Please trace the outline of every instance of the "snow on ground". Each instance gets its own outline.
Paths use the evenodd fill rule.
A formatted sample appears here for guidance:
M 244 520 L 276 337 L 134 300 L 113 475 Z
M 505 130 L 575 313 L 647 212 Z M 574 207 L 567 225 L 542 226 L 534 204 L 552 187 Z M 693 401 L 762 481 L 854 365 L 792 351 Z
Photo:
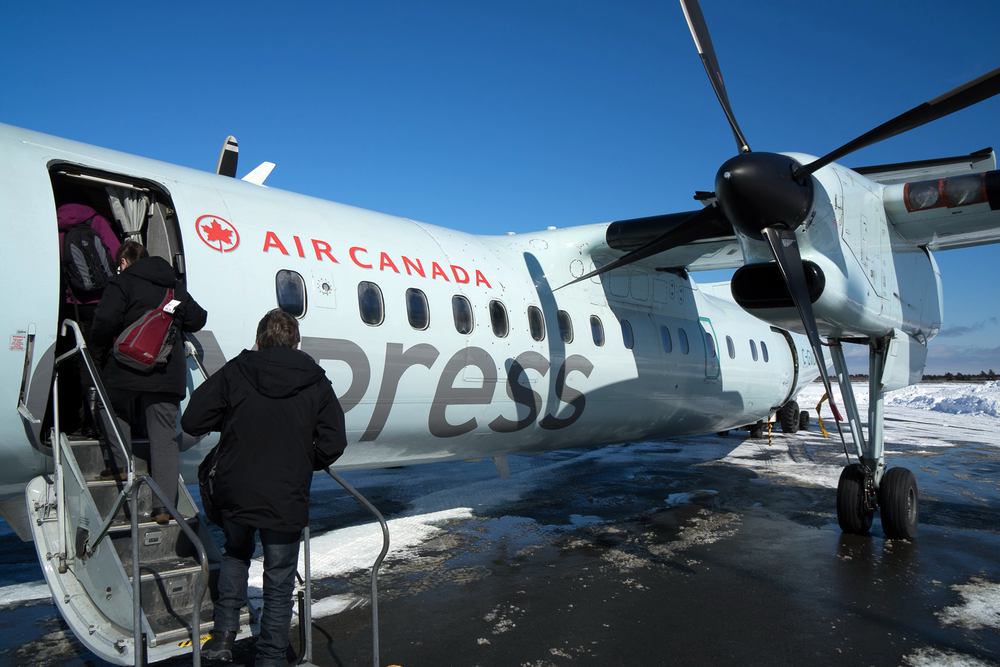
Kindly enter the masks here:
M 986 628 L 1000 629 L 1000 583 L 987 581 L 978 577 L 973 577 L 967 584 L 955 585 L 950 587 L 963 598 L 963 604 L 947 607 L 937 614 L 942 623 L 948 625 L 956 625 L 971 630 L 978 630 Z
M 512 476 L 505 480 L 484 468 L 460 483 L 438 483 L 431 466 L 415 468 L 429 472 L 400 477 L 395 471 L 368 471 L 368 483 L 386 481 L 394 485 L 414 485 L 419 491 L 408 505 L 408 515 L 390 520 L 391 548 L 387 559 L 403 558 L 416 552 L 417 547 L 441 532 L 443 522 L 469 518 L 486 509 L 511 503 L 560 478 L 561 468 L 589 460 L 601 465 L 646 465 L 655 460 L 733 464 L 748 467 L 764 477 L 775 476 L 835 489 L 844 461 L 828 404 L 821 409 L 832 438 L 822 438 L 815 426 L 791 439 L 776 432 L 770 444 L 765 440 L 755 441 L 707 436 L 609 446 L 591 450 L 548 453 L 540 466 L 538 457 L 511 457 Z M 890 413 L 886 423 L 886 441 L 890 450 L 895 445 L 921 448 L 908 454 L 933 453 L 933 449 L 967 443 L 1000 447 L 996 434 L 1000 423 L 1000 381 L 981 384 L 961 383 L 921 384 L 891 393 L 886 401 Z M 368 569 L 381 548 L 381 532 L 377 524 L 369 523 L 313 535 L 311 566 L 315 580 Z M 49 594 L 43 580 L 0 587 L 0 607 L 49 598 Z M 345 595 L 316 601 L 316 617 L 335 613 L 361 602 Z M 822 384 L 812 383 L 797 397 L 801 408 L 810 410 L 815 424 L 815 407 L 823 393 Z M 664 501 L 667 508 L 686 504 L 700 496 L 716 493 L 709 489 L 670 494 Z M 263 568 L 259 558 L 250 565 L 250 597 L 260 599 Z M 568 526 L 548 526 L 559 529 L 602 522 L 601 516 L 572 515 Z M 859 382 L 855 388 L 860 411 L 867 415 L 867 383 Z M 325 486 L 318 479 L 313 491 Z
M 947 383 L 914 385 L 892 392 L 885 403 L 895 407 L 919 408 L 953 414 L 983 415 L 993 417 L 1000 417 L 1000 381 L 992 381 L 979 384 L 951 384 Z
M 16 584 L 0 587 L 0 608 L 16 604 L 41 600 L 46 600 L 51 598 L 51 592 L 43 579 L 35 582 Z
M 903 657 L 903 663 L 911 667 L 991 667 L 991 664 L 970 656 L 951 651 L 947 651 L 928 647 L 916 651 Z

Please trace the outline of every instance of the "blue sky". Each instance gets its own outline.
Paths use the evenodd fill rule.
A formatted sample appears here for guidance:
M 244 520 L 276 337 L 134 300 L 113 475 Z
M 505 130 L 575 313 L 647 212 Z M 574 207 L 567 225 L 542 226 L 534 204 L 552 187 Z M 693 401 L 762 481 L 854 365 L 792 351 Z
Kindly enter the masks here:
M 0 11 L 0 121 L 197 168 L 213 169 L 221 141 L 231 132 L 241 140 L 241 174 L 264 159 L 278 163 L 268 185 L 479 233 L 498 233 L 595 222 L 692 209 L 691 193 L 712 188 L 715 169 L 736 150 L 675 1 L 374 2 L 272 3 L 7 3 Z M 753 149 L 823 153 L 895 115 L 1000 65 L 1000 2 L 803 2 L 740 3 L 705 0 L 703 5 L 739 121 Z M 1000 246 L 939 253 L 945 292 L 945 331 L 931 346 L 928 371 L 1000 369 Z M 960 154 L 1000 143 L 1000 98 L 854 154 L 844 164 L 863 165 Z

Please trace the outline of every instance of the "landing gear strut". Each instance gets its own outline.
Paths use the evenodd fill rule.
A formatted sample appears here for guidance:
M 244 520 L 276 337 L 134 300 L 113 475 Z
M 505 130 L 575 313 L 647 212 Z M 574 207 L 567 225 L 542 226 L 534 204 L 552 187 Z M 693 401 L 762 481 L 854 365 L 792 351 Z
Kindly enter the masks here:
M 838 482 L 837 501 L 838 524 L 845 533 L 864 534 L 871 528 L 874 512 L 878 508 L 885 537 L 892 539 L 912 539 L 916 536 L 918 520 L 918 491 L 915 477 L 910 470 L 898 466 L 885 471 L 884 442 L 884 419 L 885 369 L 892 338 L 869 341 L 869 401 L 867 425 L 867 438 L 861 427 L 861 421 L 840 342 L 832 341 L 830 348 L 850 429 L 855 445 L 858 462 L 845 467 Z

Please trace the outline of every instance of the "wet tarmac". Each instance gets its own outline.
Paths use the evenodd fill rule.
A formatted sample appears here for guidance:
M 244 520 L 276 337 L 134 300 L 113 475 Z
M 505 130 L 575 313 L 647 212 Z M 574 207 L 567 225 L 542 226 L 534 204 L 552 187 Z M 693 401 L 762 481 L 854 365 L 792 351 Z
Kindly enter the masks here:
M 471 508 L 467 516 L 438 523 L 428 538 L 388 559 L 380 576 L 381 663 L 407 666 L 474 665 L 988 665 L 1000 662 L 1000 436 L 993 432 L 997 419 L 971 425 L 957 416 L 932 416 L 913 409 L 890 412 L 891 464 L 911 467 L 921 488 L 921 529 L 916 542 L 885 540 L 877 517 L 870 536 L 843 536 L 836 524 L 834 483 L 845 458 L 838 446 L 812 432 L 790 436 L 775 434 L 772 443 L 746 441 L 742 433 L 510 458 L 511 479 L 499 480 L 490 462 L 451 463 L 348 475 L 390 517 L 418 517 L 449 508 Z M 346 610 L 315 619 L 313 662 L 322 665 L 366 665 L 372 662 L 368 572 L 355 567 L 345 574 L 316 581 L 317 607 L 341 599 Z M 0 659 L 12 664 L 93 664 L 93 658 L 67 633 L 49 601 L 0 608 Z M 313 533 L 368 521 L 347 496 L 326 480 L 317 482 L 313 507 Z M 23 554 L 6 537 L 0 538 L 0 555 L 7 563 Z M 236 662 L 252 664 L 252 643 L 242 644 Z

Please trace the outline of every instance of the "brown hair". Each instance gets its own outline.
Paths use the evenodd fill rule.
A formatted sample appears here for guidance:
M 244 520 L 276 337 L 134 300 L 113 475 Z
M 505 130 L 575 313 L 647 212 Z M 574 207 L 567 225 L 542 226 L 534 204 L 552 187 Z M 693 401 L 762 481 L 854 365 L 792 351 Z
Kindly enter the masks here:
M 148 257 L 148 253 L 145 247 L 139 242 L 132 240 L 126 240 L 119 248 L 116 259 L 118 266 L 124 259 L 129 267 L 140 259 Z
M 256 342 L 259 350 L 274 347 L 284 347 L 293 348 L 297 346 L 300 341 L 298 321 L 291 315 L 280 309 L 276 308 L 266 313 L 259 323 L 257 329 Z

